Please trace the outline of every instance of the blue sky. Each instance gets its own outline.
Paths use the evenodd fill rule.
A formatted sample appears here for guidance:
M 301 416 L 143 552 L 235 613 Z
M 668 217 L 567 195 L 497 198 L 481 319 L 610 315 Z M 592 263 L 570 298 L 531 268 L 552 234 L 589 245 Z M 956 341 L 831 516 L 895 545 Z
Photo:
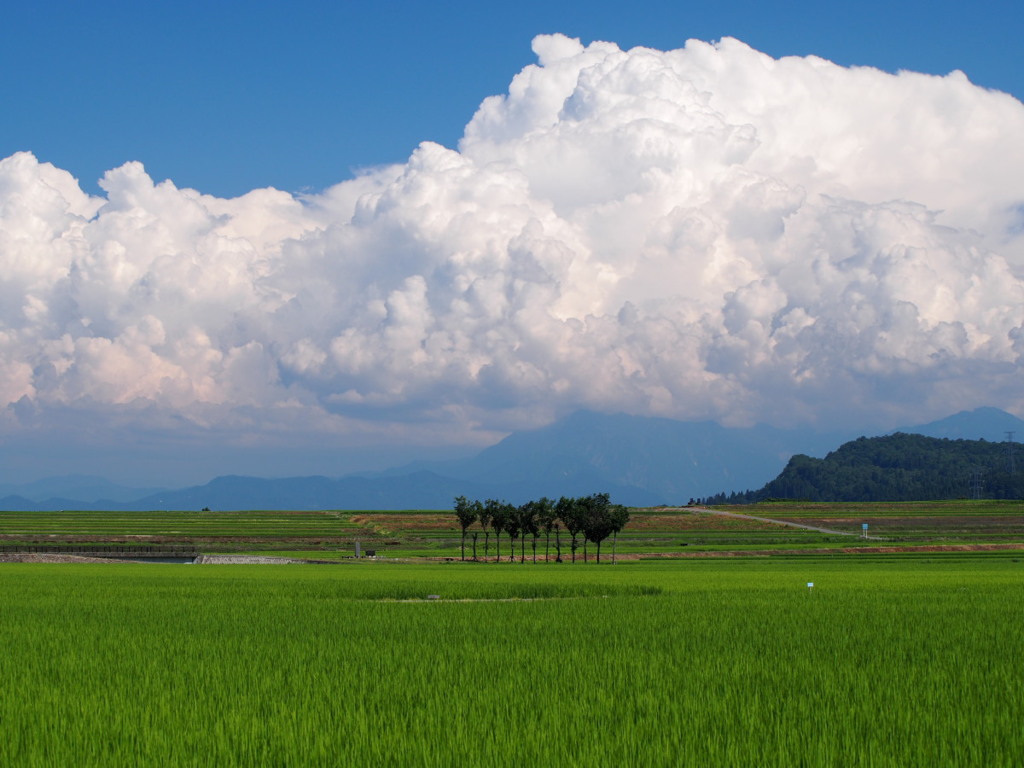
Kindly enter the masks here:
M 1024 12 L 1009 2 L 726 3 L 696 2 L 346 3 L 44 2 L 5 8 L 0 44 L 0 481 L 81 471 L 162 486 L 205 481 L 218 474 L 334 474 L 477 450 L 516 430 L 539 427 L 579 409 L 747 425 L 881 431 L 987 405 L 1024 415 L 1024 186 L 1024 68 L 1019 40 Z
M 316 190 L 350 177 L 356 168 L 403 161 L 422 139 L 453 147 L 482 98 L 506 90 L 511 75 L 534 60 L 529 44 L 535 34 L 560 32 L 584 41 L 611 40 L 626 48 L 639 45 L 669 50 L 692 38 L 712 40 L 731 35 L 772 56 L 816 54 L 839 63 L 942 74 L 961 68 L 974 83 L 1024 96 L 1024 57 L 1019 39 L 1024 15 L 1015 2 L 902 2 L 592 2 L 443 3 L 264 2 L 41 2 L 8 4 L 0 31 L 0 70 L 4 93 L 0 137 L 0 157 L 24 149 L 73 173 L 90 192 L 103 172 L 130 160 L 142 161 L 152 177 L 220 196 L 235 196 L 257 187 L 272 186 L 289 191 Z

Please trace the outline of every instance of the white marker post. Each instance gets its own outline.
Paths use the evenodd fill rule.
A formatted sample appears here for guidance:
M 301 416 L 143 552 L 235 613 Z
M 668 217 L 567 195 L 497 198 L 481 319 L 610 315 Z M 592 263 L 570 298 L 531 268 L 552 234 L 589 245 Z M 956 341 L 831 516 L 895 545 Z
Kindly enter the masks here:
M 808 594 L 811 594 L 812 590 L 813 590 L 814 584 L 813 582 L 807 582 Z

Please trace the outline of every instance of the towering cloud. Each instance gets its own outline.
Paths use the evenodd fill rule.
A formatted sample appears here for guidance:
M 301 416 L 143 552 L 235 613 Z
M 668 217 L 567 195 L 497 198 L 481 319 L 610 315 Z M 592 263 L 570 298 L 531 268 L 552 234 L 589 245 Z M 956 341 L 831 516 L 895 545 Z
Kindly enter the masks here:
M 402 431 L 405 424 L 440 425 L 454 433 L 534 424 L 576 407 L 739 423 L 899 422 L 988 403 L 1020 411 L 1019 377 L 1024 346 L 1024 106 L 1010 96 L 974 87 L 961 72 L 943 77 L 840 67 L 815 57 L 773 59 L 731 39 L 665 52 L 575 41 L 555 34 L 534 40 L 538 61 L 515 76 L 506 95 L 484 99 L 457 150 L 424 142 L 403 165 L 374 171 L 307 198 L 268 189 L 225 200 L 151 180 L 138 162 L 108 172 L 101 183 L 105 197 L 86 196 L 69 174 L 22 152 L 0 162 L 0 401 L 8 430 L 51 412 L 99 413 L 131 423 L 300 433 Z

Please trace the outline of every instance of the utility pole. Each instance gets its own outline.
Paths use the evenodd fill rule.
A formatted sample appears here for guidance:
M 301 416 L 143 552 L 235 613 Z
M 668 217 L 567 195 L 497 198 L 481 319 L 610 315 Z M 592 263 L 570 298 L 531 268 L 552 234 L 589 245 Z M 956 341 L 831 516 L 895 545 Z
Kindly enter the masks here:
M 971 480 L 972 499 L 979 500 L 982 498 L 982 478 L 983 470 L 979 468 L 972 469 Z

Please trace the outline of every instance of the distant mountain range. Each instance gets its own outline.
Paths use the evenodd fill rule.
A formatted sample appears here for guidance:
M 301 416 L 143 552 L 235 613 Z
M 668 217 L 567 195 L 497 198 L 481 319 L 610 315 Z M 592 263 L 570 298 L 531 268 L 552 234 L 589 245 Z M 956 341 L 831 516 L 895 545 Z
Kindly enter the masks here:
M 17 495 L 32 502 L 43 502 L 56 498 L 76 499 L 88 501 L 105 499 L 116 502 L 130 502 L 140 498 L 161 492 L 163 488 L 143 488 L 122 486 L 100 477 L 80 475 L 69 475 L 42 479 L 29 483 L 22 484 L 0 483 L 0 497 Z
M 85 509 L 138 510 L 181 509 L 448 509 L 457 494 L 480 499 L 494 497 L 517 503 L 533 498 L 608 492 L 615 502 L 638 506 L 687 503 L 688 499 L 759 488 L 775 478 L 796 453 L 820 457 L 858 435 L 779 429 L 762 425 L 748 428 L 727 428 L 711 422 L 682 422 L 666 419 L 578 412 L 541 429 L 515 433 L 468 459 L 410 465 L 382 472 L 330 478 L 320 476 L 277 479 L 225 476 L 204 485 L 177 490 L 126 488 L 99 478 L 78 476 L 43 479 L 26 485 L 0 484 L 0 509 L 29 510 Z M 980 408 L 928 424 L 896 430 L 929 436 L 1003 441 L 1009 431 L 1024 436 L 1024 421 L 996 408 Z

